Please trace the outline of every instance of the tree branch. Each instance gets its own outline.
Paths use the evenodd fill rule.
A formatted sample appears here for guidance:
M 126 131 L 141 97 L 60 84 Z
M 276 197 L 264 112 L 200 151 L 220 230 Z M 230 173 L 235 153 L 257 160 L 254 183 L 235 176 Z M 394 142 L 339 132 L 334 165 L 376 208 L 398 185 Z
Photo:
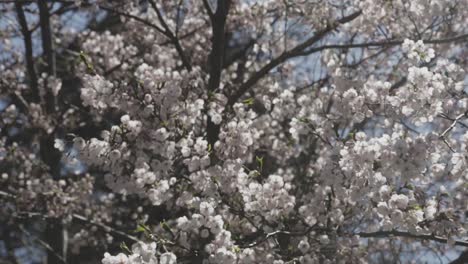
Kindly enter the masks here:
M 422 235 L 414 234 L 407 232 L 406 232 L 394 230 L 392 231 L 386 231 L 368 232 L 370 233 L 365 232 L 361 232 L 356 234 L 357 235 L 364 238 L 383 237 L 389 237 L 393 236 L 398 237 L 404 237 L 417 239 L 424 240 L 428 240 L 437 242 L 442 243 L 448 243 L 448 239 L 446 238 L 441 237 L 433 235 Z M 459 246 L 468 247 L 468 241 L 455 240 L 455 245 Z
M 47 249 L 48 252 L 56 258 L 59 262 L 63 263 L 67 263 L 65 259 L 57 252 L 56 252 L 52 246 L 51 246 L 46 242 L 39 238 L 35 236 L 34 236 L 23 227 L 20 224 L 19 228 L 21 231 L 32 239 L 37 241 L 40 245 Z M 48 263 L 50 263 L 50 261 L 52 260 L 48 259 Z
M 225 43 L 225 26 L 231 2 L 231 0 L 218 0 L 216 12 L 213 15 L 212 20 L 212 49 L 209 58 L 209 72 L 208 93 L 212 93 L 219 88 L 224 61 Z M 210 117 L 208 118 L 207 127 L 207 137 L 209 144 L 214 145 L 218 138 L 220 127 L 212 122 Z
M 56 76 L 56 58 L 53 45 L 53 35 L 50 24 L 50 14 L 48 5 L 46 0 L 39 0 L 38 2 L 39 14 L 41 33 L 42 44 L 44 56 L 47 63 L 47 71 L 50 76 Z M 54 112 L 55 102 L 55 97 L 51 89 L 46 89 L 45 102 L 47 111 L 50 113 Z
M 73 218 L 96 226 L 101 228 L 108 233 L 113 233 L 119 235 L 135 242 L 141 241 L 137 237 L 130 235 L 122 231 L 116 229 L 104 224 L 90 220 L 83 216 L 77 214 L 73 214 Z
M 449 264 L 464 264 L 468 263 L 468 250 L 465 250 L 467 251 L 462 252 L 458 258 L 450 262 Z
M 191 64 L 189 60 L 186 56 L 182 47 L 179 40 L 170 29 L 164 19 L 159 9 L 154 1 L 155 0 L 149 0 L 149 2 L 152 7 L 156 12 L 159 21 L 163 27 L 165 31 L 165 35 L 172 41 L 181 59 L 184 66 L 188 71 L 192 70 Z
M 330 32 L 337 28 L 340 25 L 351 21 L 355 19 L 362 14 L 360 10 L 350 15 L 342 18 L 329 25 L 324 29 L 316 33 L 316 34 L 297 46 L 290 50 L 284 52 L 276 58 L 271 61 L 250 77 L 246 82 L 242 84 L 236 92 L 232 95 L 230 97 L 228 101 L 228 106 L 232 106 L 254 85 L 274 68 L 283 63 L 289 59 L 296 57 L 301 54 L 302 51 L 307 48 L 314 44 L 320 40 Z
M 77 214 L 72 214 L 73 218 L 102 228 L 103 230 L 107 232 L 111 232 L 127 238 L 128 239 L 136 242 L 140 241 L 139 239 L 122 231 L 113 228 L 109 226 L 89 219 L 81 215 Z M 45 218 L 47 218 L 48 217 L 40 213 L 36 212 L 18 212 L 18 215 L 26 215 L 28 218 L 37 216 Z M 12 194 L 2 191 L 0 191 L 0 196 L 2 196 L 9 199 L 15 199 L 16 195 Z
M 234 95 L 230 97 L 228 105 L 231 106 L 240 99 L 240 97 L 246 93 L 250 88 L 272 69 L 289 59 L 300 56 L 306 56 L 316 52 L 328 49 L 341 49 L 354 48 L 377 47 L 383 47 L 401 45 L 404 40 L 398 40 L 377 42 L 373 42 L 352 44 L 344 44 L 326 45 L 304 51 L 308 47 L 315 43 L 328 33 L 333 30 L 339 25 L 351 21 L 361 14 L 357 12 L 339 20 L 333 26 L 329 27 L 318 33 L 303 43 L 297 46 L 291 50 L 284 53 L 272 61 L 257 72 L 253 74 L 251 78 L 244 83 Z M 424 43 L 429 44 L 439 44 L 460 41 L 468 39 L 468 34 L 463 34 L 458 36 L 440 39 L 429 39 L 423 40 Z
M 460 122 L 460 119 L 465 118 L 467 117 L 468 113 L 468 111 L 459 115 L 454 119 L 447 118 L 449 117 L 447 116 L 446 118 L 453 121 L 451 125 L 439 135 L 439 139 L 441 139 L 446 145 L 450 150 L 453 153 L 457 152 L 452 148 L 446 137 L 446 133 L 447 134 L 454 129 L 457 124 L 457 123 L 464 124 Z M 443 117 L 446 115 L 439 115 Z
M 209 16 L 211 22 L 213 22 L 214 16 L 214 14 L 208 1 L 209 0 L 203 0 L 203 4 Z
M 332 231 L 328 228 L 320 227 L 316 224 L 312 226 L 303 231 L 299 232 L 296 231 L 278 230 L 265 234 L 262 238 L 246 245 L 241 246 L 241 248 L 250 248 L 258 245 L 261 244 L 270 238 L 275 236 L 277 235 L 298 236 L 303 236 L 308 234 L 312 232 L 313 231 L 319 231 L 328 232 Z
M 467 112 L 460 114 L 454 119 L 453 120 L 452 124 L 438 136 L 441 138 L 445 137 L 445 135 L 455 128 L 456 125 L 460 120 L 461 119 L 468 116 L 468 110 Z
M 26 66 L 29 80 L 32 92 L 33 101 L 38 102 L 40 101 L 40 97 L 38 87 L 37 77 L 35 67 L 34 65 L 33 52 L 31 33 L 28 28 L 27 22 L 22 5 L 19 1 L 15 2 L 15 7 L 18 18 L 18 21 L 20 25 L 22 34 L 24 39 L 25 51 Z
M 316 52 L 322 51 L 328 49 L 342 49 L 357 48 L 380 47 L 384 47 L 401 45 L 405 40 L 394 40 L 392 41 L 370 42 L 365 43 L 347 44 L 340 44 L 326 45 L 315 48 L 310 49 L 299 53 L 297 56 L 306 56 Z M 433 39 L 426 39 L 422 41 L 426 44 L 440 44 L 454 42 L 463 40 L 468 39 L 468 34 L 463 34 L 458 36 L 447 38 L 431 40 Z
M 56 72 L 56 67 L 55 54 L 53 44 L 53 36 L 50 24 L 50 14 L 48 6 L 46 0 L 39 0 L 38 2 L 41 33 L 43 51 L 46 58 L 48 69 L 48 73 L 55 76 Z
M 154 29 L 159 32 L 165 36 L 169 38 L 169 37 L 165 31 L 161 28 L 158 26 L 139 17 L 129 14 L 101 5 L 99 5 L 99 8 L 106 11 L 131 19 L 146 25 Z

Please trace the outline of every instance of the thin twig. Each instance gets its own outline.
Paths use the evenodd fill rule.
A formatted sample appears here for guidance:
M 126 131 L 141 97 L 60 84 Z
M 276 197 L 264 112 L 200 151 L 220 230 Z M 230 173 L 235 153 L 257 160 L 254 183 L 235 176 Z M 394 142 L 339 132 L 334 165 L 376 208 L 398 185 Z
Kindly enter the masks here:
M 106 11 L 131 19 L 144 24 L 154 29 L 162 34 L 167 37 L 169 37 L 165 31 L 163 29 L 158 26 L 139 17 L 116 10 L 102 5 L 100 5 L 99 8 Z
M 339 25 L 347 23 L 355 19 L 361 15 L 362 11 L 358 11 L 348 16 L 346 16 L 330 24 L 324 29 L 318 32 L 308 39 L 302 43 L 296 46 L 290 50 L 284 52 L 276 58 L 272 60 L 258 71 L 253 74 L 247 81 L 240 86 L 238 90 L 231 95 L 228 101 L 228 106 L 234 105 L 248 90 L 273 69 L 279 65 L 283 63 L 289 59 L 299 56 L 305 49 L 311 46 L 319 41 L 329 33 L 336 29 Z
M 103 230 L 107 232 L 111 232 L 127 238 L 130 240 L 137 242 L 141 240 L 134 236 L 133 236 L 109 226 L 89 219 L 81 215 L 77 214 L 72 214 L 73 218 L 102 228 Z M 37 216 L 45 218 L 50 218 L 39 212 L 18 212 L 19 215 L 25 215 L 29 217 L 33 217 Z M 14 199 L 16 198 L 16 195 L 12 194 L 2 191 L 0 191 L 0 196 L 3 196 L 7 198 Z
M 445 117 L 444 116 L 448 119 L 453 121 L 450 126 L 439 135 L 439 138 L 445 143 L 452 153 L 454 153 L 456 152 L 451 146 L 447 140 L 446 135 L 447 134 L 454 129 L 457 124 L 458 122 L 459 124 L 459 120 L 467 116 L 468 112 L 468 111 L 464 113 L 459 115 L 454 119 L 447 118 L 449 117 L 445 115 L 440 115 L 441 117 Z M 462 122 L 461 124 L 463 124 Z
M 170 29 L 166 22 L 165 21 L 159 9 L 154 1 L 155 0 L 149 0 L 149 2 L 152 7 L 155 11 L 157 15 L 159 21 L 163 27 L 164 29 L 164 33 L 173 43 L 181 59 L 184 66 L 188 71 L 192 70 L 191 64 L 189 60 L 185 54 L 179 40 Z
M 441 134 L 438 136 L 441 138 L 445 137 L 445 135 L 455 128 L 456 124 L 458 123 L 461 118 L 466 117 L 466 116 L 468 113 L 468 112 L 464 112 L 466 113 L 463 113 L 459 115 L 454 119 L 453 120 L 452 124 Z
M 405 41 L 401 40 L 394 40 L 392 41 L 368 42 L 364 43 L 346 44 L 339 44 L 325 45 L 318 47 L 309 49 L 305 51 L 298 53 L 297 56 L 306 56 L 316 52 L 328 49 L 342 49 L 357 48 L 380 47 L 384 47 L 401 45 Z M 426 44 L 438 44 L 454 42 L 463 40 L 468 39 L 468 34 L 464 34 L 448 38 L 438 39 L 433 40 L 429 39 L 422 40 Z
M 24 41 L 25 49 L 25 55 L 26 65 L 28 76 L 29 81 L 31 86 L 33 98 L 36 102 L 39 102 L 40 98 L 38 87 L 38 83 L 37 78 L 34 62 L 33 52 L 32 33 L 28 28 L 28 25 L 21 1 L 15 2 L 15 7 L 17 15 Z
M 407 232 L 395 230 L 391 231 L 387 231 L 367 232 L 362 232 L 354 234 L 364 238 L 381 237 L 392 237 L 390 236 L 398 237 L 403 237 L 419 239 L 424 240 L 428 240 L 437 242 L 442 243 L 448 243 L 448 239 L 443 237 L 432 235 L 425 234 L 423 235 L 415 234 L 408 232 Z M 466 247 L 468 247 L 468 241 L 456 240 L 455 241 L 454 245 Z
M 109 232 L 117 234 L 126 238 L 133 241 L 137 242 L 141 241 L 141 240 L 134 236 L 128 234 L 122 231 L 116 229 L 104 224 L 88 219 L 85 217 L 78 214 L 73 214 L 72 217 L 81 221 L 86 222 L 93 225 L 100 227 L 106 231 L 107 232 Z
M 20 224 L 19 228 L 23 233 L 35 240 L 41 245 L 54 255 L 54 256 L 62 262 L 65 263 L 67 263 L 65 259 L 59 254 L 47 243 L 41 239 L 33 235 L 29 232 L 21 225 Z

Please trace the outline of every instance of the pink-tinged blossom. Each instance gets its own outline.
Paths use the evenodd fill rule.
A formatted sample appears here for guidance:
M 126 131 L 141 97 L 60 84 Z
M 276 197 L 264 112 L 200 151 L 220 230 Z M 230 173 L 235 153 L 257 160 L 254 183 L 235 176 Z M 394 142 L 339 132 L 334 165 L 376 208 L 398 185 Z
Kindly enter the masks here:
M 467 165 L 468 152 L 466 73 L 466 0 L 252 1 L 248 0 L 120 1 L 49 1 L 6 3 L 2 10 L 8 23 L 0 27 L 2 54 L 0 65 L 0 181 L 1 223 L 8 223 L 7 239 L 23 238 L 19 224 L 35 220 L 68 231 L 69 258 L 82 257 L 92 248 L 112 252 L 94 257 L 104 264 L 167 264 L 199 262 L 204 264 L 305 263 L 367 263 L 382 255 L 382 262 L 403 262 L 429 248 L 442 253 L 454 251 L 447 247 L 466 245 Z M 79 28 L 70 27 L 68 14 L 87 18 Z M 48 34 L 43 20 L 47 17 L 52 33 Z M 50 14 L 38 7 L 45 2 Z

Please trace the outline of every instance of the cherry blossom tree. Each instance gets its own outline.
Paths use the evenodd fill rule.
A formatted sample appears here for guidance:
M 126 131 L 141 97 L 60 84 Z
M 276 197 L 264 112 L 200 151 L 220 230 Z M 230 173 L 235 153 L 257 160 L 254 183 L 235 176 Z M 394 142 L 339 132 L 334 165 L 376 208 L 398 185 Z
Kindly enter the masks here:
M 468 259 L 468 129 L 468 81 L 466 73 L 468 65 L 468 0 L 151 0 L 127 1 L 111 0 L 1 0 L 0 27 L 0 255 L 9 263 L 94 263 L 112 264 L 241 263 L 466 263 Z

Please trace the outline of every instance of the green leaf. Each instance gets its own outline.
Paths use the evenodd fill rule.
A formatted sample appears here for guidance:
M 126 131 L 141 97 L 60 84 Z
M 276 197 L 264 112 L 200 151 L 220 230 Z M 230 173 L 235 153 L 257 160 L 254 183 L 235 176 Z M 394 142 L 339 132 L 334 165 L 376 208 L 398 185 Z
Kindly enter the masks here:
M 172 233 L 172 231 L 168 224 L 164 221 L 160 223 L 162 228 L 166 231 Z
M 408 208 L 411 210 L 423 210 L 421 206 L 419 205 L 413 205 Z
M 254 170 L 252 171 L 253 175 L 251 176 L 256 177 L 257 177 L 261 175 L 261 174 L 258 170 Z
M 209 91 L 208 91 L 208 101 L 211 101 L 212 97 L 213 99 L 214 93 L 215 92 Z
M 247 105 L 253 105 L 254 101 L 254 98 L 249 98 L 244 100 L 243 99 L 243 103 Z
M 129 254 L 133 254 L 132 253 L 131 251 L 125 243 L 126 242 L 122 242 L 120 245 L 120 247 L 121 249 Z
M 233 252 L 236 253 L 240 253 L 241 250 L 240 247 L 236 246 L 233 246 L 232 249 Z
M 139 233 L 143 232 L 147 233 L 151 233 L 151 229 L 147 226 L 143 224 L 139 224 L 137 228 L 132 232 L 137 233 Z
M 143 228 L 143 227 L 139 225 L 134 231 L 133 229 L 133 233 L 139 233 L 147 231 Z
M 259 166 L 260 170 L 261 171 L 262 171 L 264 162 L 263 159 L 263 157 L 256 156 L 256 160 Z
M 91 64 L 87 58 L 86 54 L 82 51 L 81 50 L 79 56 L 81 60 L 86 66 L 89 71 L 94 73 L 94 69 L 92 64 Z
M 220 183 L 218 181 L 215 177 L 211 177 L 211 180 L 216 184 Z

